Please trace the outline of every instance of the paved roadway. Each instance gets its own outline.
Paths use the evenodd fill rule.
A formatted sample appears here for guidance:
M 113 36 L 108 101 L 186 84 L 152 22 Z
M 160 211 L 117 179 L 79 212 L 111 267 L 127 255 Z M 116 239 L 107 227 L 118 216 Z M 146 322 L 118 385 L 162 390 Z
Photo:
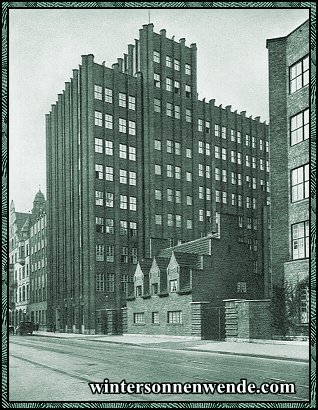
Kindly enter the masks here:
M 61 339 L 35 336 L 29 337 L 12 336 L 9 345 L 9 401 L 55 401 L 59 402 L 68 401 L 86 402 L 91 401 L 148 401 L 152 402 L 159 401 L 174 402 L 191 401 L 195 402 L 256 401 L 307 401 L 309 393 L 308 364 L 303 362 L 231 355 L 194 351 L 177 350 L 168 347 L 162 348 L 157 345 L 137 346 L 107 343 L 91 339 Z M 239 382 L 242 377 L 259 385 L 264 382 L 294 382 L 296 386 L 296 394 L 280 395 L 255 395 L 167 394 L 162 395 L 148 394 L 120 395 L 110 394 L 92 395 L 88 382 L 102 382 L 105 378 L 112 382 L 121 382 L 124 378 L 127 382 L 177 382 L 186 383 L 215 382 Z

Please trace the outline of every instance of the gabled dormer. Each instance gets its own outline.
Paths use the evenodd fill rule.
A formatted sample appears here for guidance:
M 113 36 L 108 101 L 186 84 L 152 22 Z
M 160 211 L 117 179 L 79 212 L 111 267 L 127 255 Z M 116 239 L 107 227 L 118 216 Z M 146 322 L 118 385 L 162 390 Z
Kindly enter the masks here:
M 135 297 L 146 297 L 150 296 L 149 283 L 149 271 L 152 264 L 152 260 L 148 259 L 144 259 L 144 260 L 138 262 L 134 276 L 134 293 Z
M 180 266 L 176 259 L 174 252 L 173 251 L 167 268 L 167 287 L 168 293 L 176 293 L 179 291 L 180 287 Z

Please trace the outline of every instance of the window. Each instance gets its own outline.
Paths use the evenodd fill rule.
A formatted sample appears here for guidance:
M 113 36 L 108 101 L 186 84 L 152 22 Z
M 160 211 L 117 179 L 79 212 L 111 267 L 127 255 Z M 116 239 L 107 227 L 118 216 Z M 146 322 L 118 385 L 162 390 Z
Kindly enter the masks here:
M 131 196 L 129 199 L 129 209 L 132 211 L 136 211 L 137 205 L 136 197 Z
M 175 112 L 175 117 L 176 119 L 180 119 L 180 107 L 179 105 L 175 105 L 175 109 L 174 114 Z
M 97 273 L 96 276 L 96 291 L 104 291 L 105 283 L 105 277 L 104 273 Z
M 206 178 L 209 179 L 210 177 L 210 166 L 208 165 L 206 165 Z
M 220 156 L 220 147 L 216 146 L 215 147 L 215 158 L 218 158 L 219 160 Z
M 220 169 L 219 168 L 215 168 L 215 180 L 218 180 L 219 182 L 220 178 Z
M 245 143 L 246 146 L 250 146 L 250 135 L 246 134 Z
M 252 148 L 256 148 L 256 140 L 255 136 L 252 136 Z
M 155 217 L 155 224 L 160 225 L 162 225 L 162 215 L 158 214 L 156 214 Z
M 167 222 L 168 226 L 173 226 L 173 215 L 169 213 L 168 212 L 167 218 L 168 218 Z
M 236 163 L 236 155 L 235 151 L 231 150 L 231 161 L 232 163 Z
M 108 155 L 113 155 L 113 142 L 108 140 L 106 140 L 105 143 L 105 154 Z
M 99 138 L 95 138 L 95 152 L 98 153 L 102 153 L 103 151 L 103 140 Z
M 175 169 L 175 178 L 177 179 L 181 179 L 181 168 L 178 166 L 176 166 Z
M 172 166 L 173 165 L 167 164 L 167 177 L 172 177 L 173 175 L 172 170 Z
M 127 123 L 126 124 L 126 119 L 120 118 L 119 119 L 119 132 L 126 133 Z
M 236 183 L 236 173 L 235 172 L 231 172 L 231 184 L 235 185 Z
M 199 169 L 199 176 L 202 177 L 203 177 L 203 164 L 200 164 L 198 165 Z
M 174 68 L 176 71 L 180 71 L 180 61 L 178 59 L 174 59 Z
M 246 160 L 245 165 L 248 167 L 250 167 L 250 156 L 248 155 L 246 155 Z
M 227 171 L 224 169 L 222 169 L 222 180 L 223 182 L 227 182 Z
M 154 50 L 154 62 L 159 63 L 160 63 L 160 53 L 158 51 Z
M 241 143 L 241 132 L 239 131 L 237 131 L 237 143 Z
M 263 139 L 260 139 L 259 142 L 259 150 L 262 151 L 263 151 L 264 147 L 264 143 Z
M 238 282 L 237 285 L 237 292 L 240 293 L 246 293 L 247 291 L 247 286 L 246 282 Z
M 127 146 L 123 144 L 119 144 L 119 157 L 125 159 L 127 158 Z
M 96 261 L 104 261 L 104 245 L 96 245 Z
M 187 219 L 187 229 L 192 229 L 192 220 L 191 219 Z
M 102 126 L 102 113 L 98 111 L 95 111 L 95 125 L 100 126 Z
M 247 229 L 252 229 L 252 219 L 253 218 L 249 217 L 247 219 Z
M 130 236 L 137 236 L 137 223 L 132 221 L 131 221 L 129 225 L 130 227 Z
M 230 132 L 230 136 L 231 142 L 235 142 L 236 141 L 235 134 L 235 130 L 231 129 Z
M 102 207 L 103 203 L 103 192 L 101 191 L 95 191 L 95 204 L 97 205 L 101 205 Z
M 175 155 L 181 155 L 181 144 L 179 142 L 175 142 Z
M 202 222 L 204 221 L 204 214 L 203 209 L 199 209 L 199 221 Z
M 222 194 L 222 202 L 223 204 L 227 204 L 227 192 L 223 191 Z
M 155 324 L 159 324 L 159 312 L 152 312 L 152 323 Z M 156 293 L 154 293 L 154 289 L 151 294 L 157 294 L 158 292 L 158 284 L 154 284 L 151 286 L 155 287 L 153 286 L 157 285 L 157 289 Z
M 98 164 L 95 164 L 95 175 L 96 179 L 103 179 L 103 166 Z
M 124 235 L 122 236 L 128 235 L 128 222 L 126 221 L 120 221 L 120 235 Z
M 206 155 L 210 156 L 210 144 L 208 143 L 206 143 L 205 146 Z
M 176 225 L 174 226 L 178 227 L 181 227 L 181 215 L 176 215 Z
M 186 122 L 191 122 L 192 120 L 192 114 L 190 109 L 186 109 Z
M 300 292 L 300 322 L 304 324 L 309 322 L 309 291 L 308 286 L 301 286 Z
M 107 207 L 113 207 L 113 203 L 114 195 L 113 193 L 106 192 L 105 205 Z
M 129 134 L 132 135 L 136 135 L 136 123 L 134 121 L 130 121 L 128 122 L 129 126 Z
M 113 181 L 113 167 L 107 166 L 105 168 L 105 179 L 109 181 Z
M 129 160 L 136 161 L 136 148 L 131 146 L 129 146 Z
M 173 151 L 173 142 L 171 140 L 167 140 L 167 153 L 172 153 Z
M 226 139 L 226 127 L 222 126 L 222 138 L 225 139 Z
M 161 141 L 159 140 L 154 140 L 154 147 L 155 149 L 160 151 L 161 149 Z
M 126 94 L 124 93 L 119 93 L 119 106 L 126 108 Z
M 222 148 L 222 160 L 225 160 L 226 161 L 227 156 L 226 149 L 227 148 Z
M 220 191 L 218 190 L 215 191 L 216 195 L 216 202 L 219 203 L 220 201 Z
M 232 193 L 231 196 L 231 202 L 232 206 L 236 206 L 237 198 L 235 193 Z
M 129 185 L 134 186 L 136 186 L 136 172 L 132 171 L 129 171 Z
M 299 201 L 301 200 L 309 197 L 309 164 L 300 167 L 292 170 L 291 173 L 291 186 L 292 190 L 291 195 L 291 201 L 294 202 Z
M 186 148 L 186 157 L 188 158 L 192 158 L 192 150 L 190 148 Z
M 166 80 L 166 90 L 172 92 L 172 79 L 167 77 Z
M 160 88 L 160 86 L 161 78 L 159 74 L 155 73 L 154 74 L 154 83 L 155 87 Z
M 266 149 L 267 154 L 269 151 L 269 141 L 265 141 Z
M 128 107 L 130 110 L 134 110 L 135 112 L 136 101 L 134 96 L 129 96 L 128 99 Z
M 207 187 L 206 190 L 206 200 L 210 201 L 211 199 L 211 189 Z
M 309 138 L 309 109 L 307 109 L 303 111 L 292 117 L 291 116 L 290 125 L 290 130 L 291 146 L 292 146 Z
M 309 84 L 309 56 L 307 55 L 306 57 L 291 66 L 289 71 L 290 89 L 290 93 L 292 93 L 300 89 L 308 84 Z
M 204 187 L 203 186 L 199 186 L 199 199 L 204 199 Z
M 172 117 L 172 106 L 173 108 L 172 104 L 167 102 L 166 105 L 166 115 Z
M 96 232 L 103 233 L 104 231 L 104 219 L 101 217 L 97 217 L 95 218 L 96 224 Z
M 176 80 L 174 82 L 174 92 L 177 94 L 181 93 L 180 92 L 180 82 Z
M 192 180 L 192 176 L 191 172 L 188 172 L 187 170 L 186 175 L 186 180 L 187 182 L 191 182 Z
M 237 163 L 240 164 L 242 163 L 242 154 L 239 152 L 237 152 Z
M 256 168 L 256 157 L 252 157 L 252 167 L 255 168 Z
M 128 263 L 128 247 L 124 246 L 123 248 L 122 246 L 121 253 L 121 263 Z
M 262 170 L 263 172 L 264 168 L 264 161 L 261 157 L 260 162 L 260 170 Z
M 173 279 L 175 280 L 170 280 L 170 293 L 178 291 L 177 290 L 177 279 Z
M 155 190 L 155 199 L 158 200 L 162 200 L 162 191 L 160 190 Z
M 191 96 L 191 86 L 189 85 L 185 85 L 185 94 L 187 98 L 190 98 Z
M 105 232 L 108 233 L 113 234 L 114 232 L 114 223 L 113 219 L 109 219 L 109 218 L 105 220 Z
M 246 198 L 246 208 L 249 208 L 247 209 L 251 208 L 251 199 L 248 195 Z
M 173 200 L 173 190 L 169 188 L 167 188 L 167 201 L 172 202 Z
M 161 111 L 161 100 L 156 98 L 154 100 L 154 111 L 160 113 Z
M 189 64 L 185 64 L 185 74 L 187 75 L 191 75 L 191 65 Z
M 239 218 L 238 224 L 241 229 L 243 226 L 243 217 L 241 216 L 237 217 Z
M 219 137 L 220 135 L 220 126 L 217 124 L 215 124 L 214 129 L 214 133 L 215 137 Z
M 113 273 L 107 273 L 106 276 L 106 291 L 109 292 L 114 292 L 115 276 L 115 274 Z
M 95 85 L 94 88 L 94 98 L 100 100 L 102 100 L 102 87 L 97 85 Z
M 172 59 L 171 57 L 167 55 L 166 58 L 166 65 L 167 67 L 172 68 Z
M 155 174 L 157 175 L 161 175 L 161 166 L 157 164 L 155 164 Z
M 187 205 L 192 205 L 192 196 L 189 196 L 188 194 L 187 199 Z
M 134 323 L 137 324 L 145 324 L 145 315 L 142 311 L 142 313 L 134 313 Z M 137 296 L 141 296 L 138 293 L 138 291 L 137 294 Z M 137 291 L 137 289 L 135 290 Z
M 107 245 L 106 248 L 106 261 L 109 262 L 114 262 L 114 246 L 112 245 Z
M 105 115 L 105 128 L 109 129 L 113 129 L 113 119 L 112 115 L 106 114 Z
M 168 311 L 167 314 L 168 315 L 167 319 L 168 323 L 173 324 L 182 324 L 182 311 Z
M 203 145 L 203 141 L 198 141 L 198 152 L 199 154 L 203 154 L 204 152 Z
M 202 132 L 203 130 L 203 120 L 202 119 L 198 119 L 198 131 Z
M 240 194 L 238 194 L 238 206 L 241 207 L 242 207 L 242 195 Z
M 120 183 L 125 184 L 127 184 L 127 171 L 125 170 L 120 169 Z
M 138 297 L 142 295 L 142 287 L 143 286 L 139 285 L 137 286 L 136 287 L 136 297 Z
M 113 92 L 112 89 L 106 88 L 105 89 L 105 102 L 112 103 Z
M 181 203 L 181 192 L 180 190 L 176 190 L 175 193 L 175 202 L 177 203 Z
M 309 258 L 309 221 L 305 221 L 292 225 L 292 258 L 293 260 L 305 258 Z
M 254 176 L 252 179 L 252 188 L 255 189 L 257 188 L 256 182 L 256 178 Z

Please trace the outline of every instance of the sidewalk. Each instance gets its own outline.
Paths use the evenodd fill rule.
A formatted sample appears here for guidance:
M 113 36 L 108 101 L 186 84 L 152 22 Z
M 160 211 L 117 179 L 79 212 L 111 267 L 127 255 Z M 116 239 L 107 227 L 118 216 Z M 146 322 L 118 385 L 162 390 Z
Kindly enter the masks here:
M 202 340 L 193 337 L 179 336 L 157 335 L 126 334 L 122 335 L 91 335 L 81 334 L 37 331 L 33 334 L 37 336 L 74 339 L 86 339 L 91 341 L 120 344 L 133 345 L 142 347 L 192 351 L 245 356 L 263 358 L 267 358 L 305 362 L 309 362 L 309 343 L 304 341 L 260 340 L 252 343 L 244 342 L 230 342 L 206 340 Z

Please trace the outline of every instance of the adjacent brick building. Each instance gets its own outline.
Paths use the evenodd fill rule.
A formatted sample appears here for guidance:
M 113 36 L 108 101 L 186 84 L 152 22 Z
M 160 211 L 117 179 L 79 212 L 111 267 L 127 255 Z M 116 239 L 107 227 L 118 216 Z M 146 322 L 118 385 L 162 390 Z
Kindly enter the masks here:
M 82 62 L 46 116 L 47 140 L 48 252 L 49 257 L 48 306 L 49 322 L 60 330 L 91 333 L 121 332 L 120 313 L 126 302 L 128 284 L 132 282 L 138 260 L 151 258 L 164 248 L 196 239 L 218 231 L 216 213 L 232 215 L 241 230 L 236 240 L 252 251 L 254 267 L 266 294 L 268 290 L 268 262 L 264 250 L 268 240 L 266 206 L 268 202 L 268 177 L 269 165 L 268 126 L 257 117 L 253 119 L 228 107 L 217 106 L 214 101 L 198 100 L 197 83 L 196 44 L 186 46 L 184 38 L 177 41 L 167 38 L 165 29 L 156 34 L 150 24 L 143 26 L 135 43 L 128 45 L 128 52 L 110 68 L 95 62 L 93 54 L 82 56 Z
M 308 333 L 309 307 L 308 296 L 309 254 L 309 176 L 310 172 L 309 157 L 310 119 L 309 96 L 309 21 L 307 21 L 285 37 L 267 40 L 267 45 L 269 56 L 269 96 L 270 118 L 270 133 L 271 147 L 270 151 L 271 169 L 271 263 L 274 290 L 281 295 L 282 308 L 285 300 L 287 311 L 287 327 L 290 332 Z M 285 325 L 280 322 L 282 332 Z
M 257 299 L 263 296 L 263 286 L 262 279 L 255 270 L 253 250 L 248 250 L 246 244 L 238 242 L 240 228 L 237 223 L 237 217 L 223 214 L 220 221 L 221 229 L 220 235 L 215 234 L 173 247 L 162 250 L 152 259 L 146 259 L 138 263 L 131 295 L 127 299 L 127 308 L 124 308 L 124 331 L 131 333 L 162 334 L 196 336 L 202 338 L 223 339 L 225 334 L 224 317 L 224 299 L 244 298 Z

